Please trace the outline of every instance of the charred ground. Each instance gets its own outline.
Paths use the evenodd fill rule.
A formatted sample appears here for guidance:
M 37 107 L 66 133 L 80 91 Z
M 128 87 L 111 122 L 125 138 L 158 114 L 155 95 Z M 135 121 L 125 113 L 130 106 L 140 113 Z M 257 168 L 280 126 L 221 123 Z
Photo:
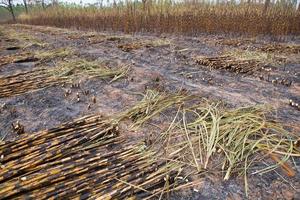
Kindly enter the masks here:
M 275 42 L 265 39 L 228 38 L 221 36 L 180 37 L 176 36 L 132 35 L 88 32 L 37 26 L 17 25 L 6 25 L 1 27 L 2 33 L 1 37 L 0 86 L 4 92 L 0 93 L 0 133 L 3 141 L 15 140 L 18 136 L 17 132 L 11 127 L 18 122 L 24 127 L 24 131 L 33 134 L 37 131 L 52 128 L 62 123 L 90 114 L 101 114 L 107 116 L 120 112 L 135 105 L 141 98 L 141 94 L 150 89 L 172 93 L 181 90 L 214 101 L 221 101 L 228 107 L 237 107 L 260 104 L 272 106 L 273 111 L 270 117 L 281 122 L 287 128 L 299 134 L 300 128 L 300 61 L 300 41 Z M 4 82 L 9 79 L 13 82 L 23 77 L 25 82 L 29 80 L 29 85 L 40 81 L 45 82 L 38 75 L 36 79 L 28 80 L 33 76 L 24 77 L 23 72 L 41 69 L 52 69 L 58 62 L 73 61 L 75 57 L 87 61 L 98 61 L 114 71 L 121 66 L 128 66 L 128 72 L 118 80 L 110 81 L 115 77 L 105 78 L 92 77 L 84 75 L 70 80 L 42 86 L 39 83 L 35 89 L 26 89 L 19 92 L 12 83 L 10 87 L 5 87 Z M 250 198 L 275 199 L 290 199 L 300 197 L 300 178 L 299 173 L 293 177 L 282 178 L 280 169 L 277 174 L 273 173 L 260 176 L 250 176 L 249 181 Z M 189 189 L 173 195 L 173 199 L 237 199 L 245 197 L 242 179 L 233 177 L 228 181 L 221 181 L 223 178 L 211 172 L 201 177 L 204 181 L 195 187 L 197 190 Z M 127 137 L 133 140 L 145 140 L 153 132 L 159 132 L 158 127 L 165 129 L 163 120 L 158 118 L 155 122 L 155 131 L 150 125 L 142 130 L 135 132 L 128 132 Z M 57 49 L 63 49 L 64 53 L 39 56 Z M 300 171 L 299 160 L 295 159 L 296 171 Z

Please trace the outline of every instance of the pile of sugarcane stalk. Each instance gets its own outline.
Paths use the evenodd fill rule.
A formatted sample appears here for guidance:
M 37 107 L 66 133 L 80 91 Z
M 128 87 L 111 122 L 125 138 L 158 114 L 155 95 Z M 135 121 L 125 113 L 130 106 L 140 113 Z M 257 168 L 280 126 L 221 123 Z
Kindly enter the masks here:
M 208 67 L 211 69 L 224 70 L 229 71 L 234 73 L 238 73 L 250 75 L 253 74 L 261 69 L 263 65 L 262 63 L 256 60 L 251 59 L 247 60 L 236 59 L 236 58 L 229 56 L 225 55 L 227 56 L 207 57 L 196 57 L 195 60 L 197 64 L 203 65 Z
M 0 197 L 4 199 L 47 199 L 51 198 L 68 199 L 78 198 L 83 199 L 112 199 L 139 198 L 143 199 L 160 198 L 165 194 L 176 189 L 177 184 L 176 177 L 181 175 L 182 165 L 178 163 L 170 163 L 160 159 L 161 153 L 147 148 L 145 144 L 133 142 L 120 136 L 119 123 L 133 113 L 140 107 L 145 112 L 144 108 L 147 107 L 146 115 L 154 116 L 153 112 L 158 113 L 152 109 L 159 109 L 160 112 L 168 107 L 177 103 L 179 98 L 183 99 L 183 95 L 175 94 L 170 96 L 165 94 L 159 95 L 153 92 L 148 92 L 140 103 L 132 111 L 128 110 L 110 118 L 105 118 L 99 115 L 87 116 L 68 123 L 63 124 L 56 128 L 31 134 L 22 134 L 16 141 L 0 143 Z M 166 106 L 166 97 L 170 98 Z M 140 116 L 143 120 L 145 115 Z
M 2 56 L 0 59 L 0 67 L 5 65 L 13 63 L 17 63 L 24 62 L 28 60 L 29 63 L 33 58 L 34 57 L 30 54 L 32 53 L 26 52 L 21 52 L 23 53 L 11 54 L 13 55 Z
M 144 145 L 135 144 L 131 144 L 125 141 L 124 138 L 118 136 L 117 122 L 111 119 L 105 119 L 99 116 L 88 116 L 46 131 L 42 131 L 31 135 L 26 133 L 16 141 L 12 142 L 6 142 L 0 146 L 0 161 L 1 165 L 0 176 L 0 197 L 4 199 L 50 199 L 48 198 L 71 199 L 77 198 L 84 199 L 92 198 L 107 199 L 123 199 L 128 197 L 137 196 L 144 198 L 158 196 L 166 190 L 164 182 L 173 180 L 165 177 L 171 177 L 178 169 L 178 165 L 172 165 L 160 162 L 154 159 L 154 153 L 146 150 Z
M 30 91 L 33 91 L 52 86 L 57 85 L 61 83 L 68 82 L 68 79 L 64 78 L 60 78 L 54 77 L 50 74 L 48 72 L 46 69 L 40 69 L 36 70 L 20 73 L 13 75 L 5 77 L 1 77 L 0 80 L 0 98 L 8 97 L 13 96 L 19 95 Z
M 72 49 L 66 48 L 61 48 L 48 51 L 47 51 L 25 52 L 14 54 L 2 57 L 0 60 L 0 67 L 5 65 L 8 64 L 13 63 L 30 62 L 34 62 L 39 61 L 39 64 L 43 62 L 46 62 L 52 59 L 57 58 L 63 58 L 74 53 Z
M 69 83 L 73 80 L 80 76 L 86 75 L 89 77 L 107 78 L 111 78 L 111 82 L 115 81 L 127 75 L 130 68 L 129 66 L 125 66 L 114 69 L 107 67 L 100 63 L 94 62 L 89 62 L 83 59 L 79 59 L 70 61 L 58 63 L 58 66 L 53 68 L 47 69 L 38 69 L 9 76 L 5 77 L 0 77 L 0 98 L 14 96 L 33 91 L 57 85 L 63 83 Z
M 269 45 L 264 45 L 266 46 L 259 47 L 259 50 L 266 52 L 282 53 L 289 54 L 296 54 L 300 53 L 300 45 L 292 45 L 276 44 L 267 44 Z

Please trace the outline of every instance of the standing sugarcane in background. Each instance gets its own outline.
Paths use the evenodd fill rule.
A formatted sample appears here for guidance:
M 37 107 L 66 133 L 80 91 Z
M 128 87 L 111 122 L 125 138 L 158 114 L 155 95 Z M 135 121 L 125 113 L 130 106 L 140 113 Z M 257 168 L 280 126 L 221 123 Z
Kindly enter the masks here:
M 264 8 L 263 11 L 265 14 L 270 4 L 270 0 L 266 0 L 264 4 Z
M 2 7 L 6 9 L 11 13 L 13 21 L 15 22 L 16 21 L 15 14 L 13 8 L 13 0 L 1 0 L 0 3 L 0 7 Z
M 28 10 L 27 1 L 25 0 L 23 0 L 24 5 L 26 14 L 28 14 Z

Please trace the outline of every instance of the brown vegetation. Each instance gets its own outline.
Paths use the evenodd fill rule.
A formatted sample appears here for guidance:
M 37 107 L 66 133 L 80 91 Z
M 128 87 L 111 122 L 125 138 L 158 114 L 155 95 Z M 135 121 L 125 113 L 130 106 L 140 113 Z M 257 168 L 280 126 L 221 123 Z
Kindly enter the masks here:
M 295 35 L 300 33 L 300 14 L 293 6 L 283 5 L 271 5 L 265 8 L 263 4 L 225 4 L 189 3 L 178 3 L 167 1 L 161 1 L 157 3 L 148 1 L 144 6 L 143 4 L 130 2 L 112 7 L 92 8 L 94 7 L 85 8 L 61 7 L 51 7 L 45 10 L 32 12 L 28 15 L 24 15 L 19 18 L 19 22 L 24 23 L 38 25 L 47 25 L 61 27 L 72 27 L 84 29 L 121 31 L 129 33 L 137 32 L 175 33 L 193 35 L 203 32 L 212 33 L 237 33 L 255 35 L 263 34 L 280 35 L 293 34 Z

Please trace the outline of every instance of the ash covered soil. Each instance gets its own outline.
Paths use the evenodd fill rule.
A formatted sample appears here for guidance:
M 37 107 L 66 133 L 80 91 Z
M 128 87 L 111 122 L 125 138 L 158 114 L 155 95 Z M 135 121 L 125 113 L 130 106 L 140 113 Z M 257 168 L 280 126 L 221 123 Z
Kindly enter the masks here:
M 233 49 L 258 49 L 267 44 L 294 45 L 300 45 L 299 40 L 290 40 L 283 42 L 275 42 L 268 39 L 259 39 L 251 43 L 245 42 L 240 38 L 228 38 L 224 36 L 211 36 L 205 35 L 197 37 L 170 36 L 113 34 L 108 32 L 98 33 L 36 26 L 18 25 L 4 25 L 0 28 L 31 36 L 42 42 L 47 44 L 46 46 L 32 45 L 25 51 L 48 50 L 65 47 L 72 48 L 77 56 L 84 59 L 101 61 L 112 67 L 125 64 L 131 66 L 129 73 L 126 77 L 114 82 L 96 78 L 83 77 L 69 84 L 61 84 L 14 96 L 0 98 L 0 136 L 4 141 L 15 140 L 18 136 L 11 126 L 18 121 L 24 126 L 25 131 L 33 134 L 37 131 L 54 127 L 62 123 L 87 115 L 94 114 L 110 115 L 128 109 L 141 99 L 141 94 L 147 89 L 154 89 L 162 91 L 175 92 L 179 90 L 185 90 L 200 97 L 223 102 L 231 107 L 235 107 L 260 104 L 270 105 L 274 108 L 273 117 L 291 129 L 300 136 L 300 109 L 290 105 L 290 99 L 295 103 L 300 103 L 300 53 L 281 52 L 280 54 L 288 60 L 285 64 L 281 64 L 265 67 L 271 70 L 267 78 L 264 70 L 258 75 L 250 75 L 215 69 L 196 63 L 194 58 L 198 56 L 216 56 Z M 300 199 L 300 164 L 299 159 L 295 159 L 295 169 L 298 173 L 293 177 L 287 177 L 279 170 L 275 173 L 270 173 L 260 176 L 249 176 L 249 199 Z M 193 188 L 178 192 L 172 195 L 171 199 L 245 199 L 243 178 L 231 177 L 229 181 L 224 181 L 212 172 L 202 177 L 203 182 Z M 33 62 L 24 62 L 6 64 L 0 67 L 0 77 L 2 78 L 41 67 Z M 0 57 L 21 53 L 24 49 L 7 50 L 7 47 L 18 46 L 18 42 L 7 40 L 5 35 L 1 35 Z M 147 130 L 142 133 L 133 133 L 130 137 L 142 139 L 151 131 Z M 219 43 L 228 39 L 233 39 L 242 41 L 237 45 L 231 45 Z M 43 67 L 53 67 L 57 57 L 44 63 Z M 71 87 L 75 84 L 79 84 L 79 87 Z M 78 101 L 77 92 L 81 96 Z M 288 82 L 283 85 L 279 82 Z M 70 90 L 71 94 L 65 95 Z M 67 57 L 63 59 L 73 59 Z M 88 94 L 83 93 L 88 90 Z

